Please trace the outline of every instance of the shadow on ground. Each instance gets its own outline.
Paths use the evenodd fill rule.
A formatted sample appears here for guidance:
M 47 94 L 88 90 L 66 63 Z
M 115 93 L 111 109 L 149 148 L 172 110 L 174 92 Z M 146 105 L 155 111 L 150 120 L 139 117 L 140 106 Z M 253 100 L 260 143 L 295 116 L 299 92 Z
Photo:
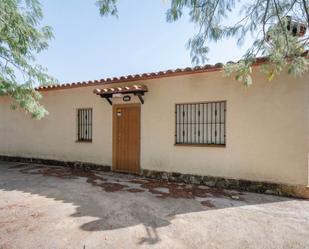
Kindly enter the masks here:
M 136 176 L 106 172 L 94 171 L 88 172 L 56 166 L 49 166 L 19 163 L 2 163 L 0 165 L 0 189 L 4 191 L 11 191 L 15 190 L 38 195 L 64 202 L 73 204 L 77 211 L 70 216 L 75 217 L 94 217 L 98 219 L 80 225 L 81 229 L 87 231 L 97 231 L 110 230 L 129 227 L 141 224 L 145 226 L 147 236 L 140 239 L 139 244 L 154 244 L 160 241 L 156 228 L 168 226 L 176 215 L 211 210 L 284 201 L 291 199 L 286 198 L 219 189 L 196 185 L 192 185 L 147 179 Z

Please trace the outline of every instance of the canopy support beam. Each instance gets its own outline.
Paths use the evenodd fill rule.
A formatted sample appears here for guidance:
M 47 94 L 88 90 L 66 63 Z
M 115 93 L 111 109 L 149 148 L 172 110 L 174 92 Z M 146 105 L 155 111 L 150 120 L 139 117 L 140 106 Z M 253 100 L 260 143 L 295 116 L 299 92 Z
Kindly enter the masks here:
M 142 105 L 143 103 L 144 105 L 144 101 L 143 97 L 144 93 L 136 93 L 133 95 L 136 95 L 139 99 Z
M 113 104 L 111 99 L 112 97 L 112 95 L 108 95 L 104 96 L 105 95 L 101 95 L 101 98 L 105 98 L 110 105 L 112 105 Z

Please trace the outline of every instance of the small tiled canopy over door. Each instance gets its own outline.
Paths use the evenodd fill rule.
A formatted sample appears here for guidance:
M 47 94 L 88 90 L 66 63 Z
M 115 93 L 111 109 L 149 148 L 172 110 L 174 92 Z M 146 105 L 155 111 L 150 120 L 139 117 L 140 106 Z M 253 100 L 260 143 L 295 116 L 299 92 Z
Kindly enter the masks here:
M 127 105 L 114 105 L 113 108 L 113 170 L 117 171 L 135 173 L 139 173 L 140 169 L 140 104 L 129 104 Z

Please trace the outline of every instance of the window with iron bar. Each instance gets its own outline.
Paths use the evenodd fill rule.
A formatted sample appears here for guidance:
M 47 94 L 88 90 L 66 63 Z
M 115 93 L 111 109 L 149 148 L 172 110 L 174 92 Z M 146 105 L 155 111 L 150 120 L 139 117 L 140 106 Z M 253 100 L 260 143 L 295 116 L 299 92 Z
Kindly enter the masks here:
M 215 101 L 213 102 L 187 103 L 181 104 L 176 104 L 175 109 L 175 119 L 176 123 L 175 132 L 175 145 L 216 145 L 225 146 L 226 142 L 226 101 Z
M 81 109 L 78 109 L 77 112 L 77 128 L 78 136 L 77 140 L 83 142 L 91 142 L 92 140 L 92 119 L 93 117 L 91 108 L 85 108 Z

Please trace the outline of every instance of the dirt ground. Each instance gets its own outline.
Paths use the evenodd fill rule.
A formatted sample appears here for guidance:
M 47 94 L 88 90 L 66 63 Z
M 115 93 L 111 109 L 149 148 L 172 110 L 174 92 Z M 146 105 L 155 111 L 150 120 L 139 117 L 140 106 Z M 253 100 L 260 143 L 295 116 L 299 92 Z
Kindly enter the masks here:
M 202 186 L 196 186 L 146 179 L 130 175 L 92 171 L 92 172 L 73 171 L 62 167 L 0 162 L 0 248 L 32 248 L 78 248 L 82 249 L 99 248 L 239 248 L 309 248 L 309 201 L 267 195 L 215 189 Z

